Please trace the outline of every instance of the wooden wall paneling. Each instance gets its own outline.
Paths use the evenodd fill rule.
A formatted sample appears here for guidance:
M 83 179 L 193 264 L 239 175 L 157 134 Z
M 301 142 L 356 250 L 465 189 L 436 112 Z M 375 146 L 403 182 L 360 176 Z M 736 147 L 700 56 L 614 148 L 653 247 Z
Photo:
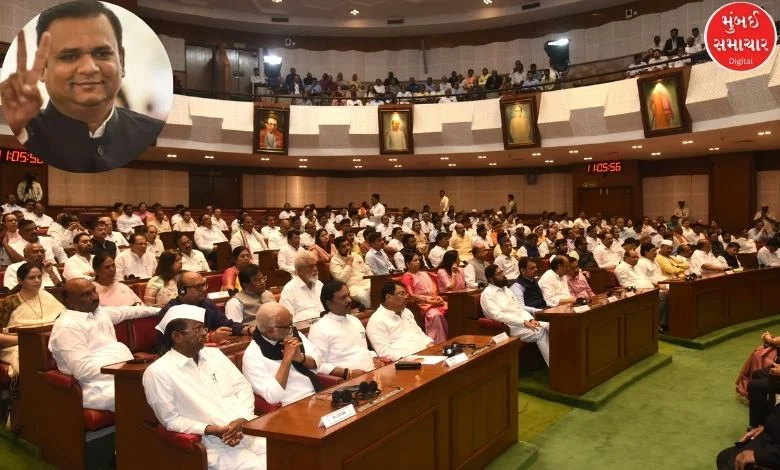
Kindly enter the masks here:
M 750 226 L 755 208 L 756 186 L 756 178 L 755 161 L 752 152 L 738 154 L 722 155 L 712 158 L 713 164 L 710 180 L 710 218 L 715 220 L 722 226 L 734 231 Z
M 185 56 L 186 79 L 185 88 L 192 90 L 197 90 L 206 92 L 210 92 L 214 91 L 214 48 L 187 44 Z

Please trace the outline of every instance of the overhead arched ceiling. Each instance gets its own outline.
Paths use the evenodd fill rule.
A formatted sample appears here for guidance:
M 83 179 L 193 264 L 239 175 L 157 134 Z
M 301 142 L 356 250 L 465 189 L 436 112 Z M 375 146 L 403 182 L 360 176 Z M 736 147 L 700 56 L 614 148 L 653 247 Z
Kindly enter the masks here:
M 483 0 L 283 0 L 279 3 L 269 0 L 138 0 L 138 6 L 142 16 L 212 27 L 220 27 L 267 34 L 382 37 L 389 36 L 428 35 L 481 30 L 568 16 L 573 14 L 596 10 L 632 2 L 625 0 L 494 0 L 489 5 Z M 272 18 L 288 18 L 288 23 L 273 22 Z M 388 25 L 388 20 L 403 20 L 403 24 Z M 360 12 L 355 17 L 349 13 L 354 9 Z

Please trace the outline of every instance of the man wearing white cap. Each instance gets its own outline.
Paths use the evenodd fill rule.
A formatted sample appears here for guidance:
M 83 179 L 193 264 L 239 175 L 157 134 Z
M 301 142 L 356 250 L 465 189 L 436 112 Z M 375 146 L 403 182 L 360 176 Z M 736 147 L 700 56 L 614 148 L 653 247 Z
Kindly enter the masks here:
M 156 328 L 164 335 L 168 351 L 145 370 L 143 377 L 143 384 L 147 400 L 161 424 L 169 431 L 202 435 L 202 441 L 207 450 L 208 469 L 236 469 L 245 470 L 266 469 L 265 439 L 243 436 L 242 425 L 254 417 L 254 397 L 251 386 L 231 361 L 219 349 L 203 347 L 206 339 L 205 308 L 184 304 L 171 307 Z
M 100 307 L 95 285 L 87 279 L 77 278 L 66 281 L 63 297 L 67 309 L 59 317 L 53 326 L 48 346 L 61 372 L 76 377 L 82 389 L 83 403 L 84 408 L 113 411 L 115 407 L 114 382 L 113 376 L 101 373 L 102 366 L 130 360 L 134 357 L 127 346 L 117 340 L 113 325 L 129 319 L 150 316 L 158 313 L 159 308 L 146 306 Z

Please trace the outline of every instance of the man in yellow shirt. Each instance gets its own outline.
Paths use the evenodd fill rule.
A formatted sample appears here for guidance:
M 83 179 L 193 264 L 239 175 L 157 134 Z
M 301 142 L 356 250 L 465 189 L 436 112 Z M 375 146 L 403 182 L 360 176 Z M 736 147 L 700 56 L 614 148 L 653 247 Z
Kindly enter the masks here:
M 664 240 L 661 244 L 658 254 L 656 257 L 655 261 L 665 276 L 681 278 L 685 276 L 685 272 L 690 266 L 685 262 L 680 261 L 671 255 L 673 244 L 671 240 Z
M 468 262 L 473 258 L 472 252 L 473 240 L 472 236 L 466 232 L 465 226 L 461 223 L 455 225 L 455 234 L 452 235 L 450 239 L 449 247 L 457 251 L 459 255 L 460 260 Z

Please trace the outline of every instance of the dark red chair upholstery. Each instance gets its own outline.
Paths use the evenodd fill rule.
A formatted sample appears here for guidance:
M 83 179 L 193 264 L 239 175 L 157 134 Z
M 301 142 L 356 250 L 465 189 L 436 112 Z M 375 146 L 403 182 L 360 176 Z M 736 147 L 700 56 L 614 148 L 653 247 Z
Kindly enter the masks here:
M 202 438 L 200 435 L 174 432 L 168 430 L 160 424 L 157 425 L 156 432 L 159 437 L 169 443 L 177 447 L 187 450 L 193 450 L 196 444 L 201 442 Z

